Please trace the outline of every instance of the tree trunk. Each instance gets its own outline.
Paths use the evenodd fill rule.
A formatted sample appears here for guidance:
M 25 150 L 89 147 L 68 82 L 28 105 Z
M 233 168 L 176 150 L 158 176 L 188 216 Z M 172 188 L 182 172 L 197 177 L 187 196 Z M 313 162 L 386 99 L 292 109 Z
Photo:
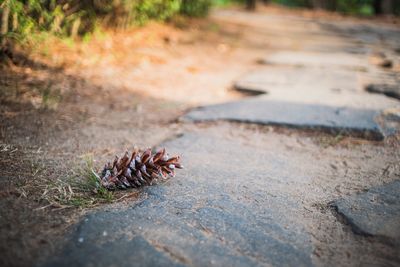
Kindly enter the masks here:
M 384 14 L 393 14 L 394 12 L 394 1 L 392 0 L 374 0 L 373 5 L 375 14 L 377 15 Z
M 255 10 L 256 6 L 256 0 L 246 0 L 246 6 L 247 10 L 251 10 L 251 11 Z
M 15 11 L 12 16 L 12 30 L 15 32 L 18 28 L 18 15 Z
M 382 0 L 381 3 L 382 1 L 381 10 L 382 8 L 382 13 L 385 14 L 393 14 L 393 1 L 391 0 Z
M 8 25 L 10 10 L 8 3 L 3 3 L 5 4 L 3 9 L 2 11 L 1 28 L 1 47 L 4 47 L 6 44 L 6 40 L 5 36 L 8 32 Z
M 373 5 L 374 10 L 375 14 L 376 15 L 378 15 L 382 14 L 382 1 L 380 0 L 374 0 Z
M 336 0 L 312 0 L 311 3 L 311 4 L 314 9 L 318 9 L 331 10 L 331 11 L 335 10 L 337 5 Z

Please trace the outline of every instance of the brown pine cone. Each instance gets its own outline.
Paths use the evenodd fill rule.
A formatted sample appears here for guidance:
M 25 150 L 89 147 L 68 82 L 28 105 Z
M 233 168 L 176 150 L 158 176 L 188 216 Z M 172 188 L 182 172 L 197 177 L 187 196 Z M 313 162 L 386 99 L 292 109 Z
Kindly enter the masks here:
M 154 181 L 160 179 L 158 178 L 166 179 L 170 176 L 175 176 L 175 168 L 183 169 L 183 167 L 179 162 L 179 156 L 169 158 L 168 154 L 166 152 L 165 147 L 153 155 L 150 148 L 141 153 L 135 148 L 131 155 L 126 151 L 122 158 L 115 158 L 112 164 L 109 162 L 105 165 L 100 177 L 100 182 L 102 186 L 108 189 L 113 189 L 117 188 L 124 189 L 132 187 L 136 188 L 145 185 L 152 185 Z

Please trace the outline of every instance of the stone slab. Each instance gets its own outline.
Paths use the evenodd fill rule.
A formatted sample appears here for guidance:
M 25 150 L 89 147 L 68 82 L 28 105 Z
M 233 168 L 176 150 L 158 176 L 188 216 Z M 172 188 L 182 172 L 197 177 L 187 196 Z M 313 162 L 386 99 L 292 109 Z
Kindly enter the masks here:
M 184 116 L 184 119 L 197 122 L 223 120 L 253 123 L 269 125 L 280 125 L 294 127 L 324 129 L 339 133 L 347 133 L 369 137 L 375 139 L 382 139 L 383 137 L 378 124 L 373 120 L 379 113 L 374 110 L 349 108 L 345 107 L 337 107 L 289 102 L 269 100 L 261 97 L 222 104 L 213 105 L 194 109 Z
M 287 193 L 282 192 L 278 189 L 289 184 L 306 185 L 310 179 L 299 173 L 297 166 L 288 159 L 286 155 L 279 155 L 275 152 L 255 147 L 249 147 L 236 141 L 210 135 L 187 134 L 164 145 L 173 154 L 181 154 L 186 168 L 166 183 L 144 188 L 140 200 L 120 209 L 102 210 L 87 215 L 70 234 L 70 238 L 61 252 L 43 266 L 229 266 L 313 266 L 311 238 L 305 229 L 301 205 Z
M 340 199 L 333 202 L 333 205 L 339 214 L 342 215 L 356 233 L 366 235 L 382 237 L 390 240 L 398 244 L 400 239 L 400 180 L 380 186 L 372 188 L 365 192 Z
M 322 68 L 329 69 L 337 67 L 344 68 L 359 70 L 364 70 L 368 68 L 368 63 L 364 56 L 362 56 L 352 53 L 318 53 L 314 52 L 292 51 L 282 51 L 269 55 L 264 59 L 264 64 L 283 65 L 291 65 L 313 67 L 317 67 Z
M 393 49 L 397 49 L 400 39 L 400 32 L 399 28 L 395 25 L 384 25 L 373 23 L 355 24 L 349 21 L 347 22 L 342 21 L 341 23 L 330 21 L 332 22 L 320 22 L 321 29 L 330 33 L 343 36 L 348 40 L 357 40 L 361 44 L 368 45 L 371 47 L 379 47 L 381 48 L 386 46 Z
M 306 45 L 302 50 L 315 52 L 332 53 L 346 53 L 350 54 L 365 55 L 367 54 L 372 50 L 367 47 L 359 43 L 353 42 L 353 44 L 351 44 L 351 40 L 347 40 L 347 44 L 334 44 L 336 43 L 330 44 L 326 42 L 321 42 L 320 44 Z
M 235 88 L 242 90 L 254 90 L 267 93 L 270 93 L 278 91 L 317 91 L 329 91 L 333 92 L 344 91 L 348 92 L 361 91 L 362 87 L 359 83 L 358 74 L 354 71 L 334 69 L 329 71 L 323 69 L 298 67 L 261 67 L 246 74 L 239 78 L 235 83 Z
M 333 69 L 330 70 L 314 68 L 290 67 L 263 67 L 243 75 L 234 84 L 236 90 L 251 94 L 267 94 L 266 99 L 278 101 L 331 106 L 336 108 L 340 108 L 344 107 L 358 109 L 366 109 L 379 111 L 389 108 L 399 107 L 400 103 L 394 99 L 389 98 L 383 95 L 371 94 L 364 90 L 364 85 L 366 78 L 369 81 L 373 80 L 372 75 L 367 77 L 351 70 Z
M 383 94 L 390 97 L 395 98 L 400 100 L 400 84 L 369 84 L 366 88 L 367 91 L 373 93 L 378 93 Z

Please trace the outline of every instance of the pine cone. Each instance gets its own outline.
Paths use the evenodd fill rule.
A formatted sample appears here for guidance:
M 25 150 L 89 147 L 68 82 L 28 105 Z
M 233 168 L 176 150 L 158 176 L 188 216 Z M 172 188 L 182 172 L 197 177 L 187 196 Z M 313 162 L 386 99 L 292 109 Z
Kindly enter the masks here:
M 102 186 L 108 189 L 113 189 L 117 188 L 124 189 L 133 187 L 136 188 L 146 185 L 152 185 L 154 181 L 160 179 L 158 178 L 166 179 L 170 176 L 175 176 L 175 168 L 183 169 L 183 167 L 179 162 L 179 156 L 169 158 L 168 154 L 166 152 L 165 148 L 152 155 L 150 147 L 141 154 L 138 149 L 134 149 L 131 155 L 126 151 L 122 158 L 115 157 L 113 164 L 109 162 L 105 165 L 100 178 L 100 182 Z

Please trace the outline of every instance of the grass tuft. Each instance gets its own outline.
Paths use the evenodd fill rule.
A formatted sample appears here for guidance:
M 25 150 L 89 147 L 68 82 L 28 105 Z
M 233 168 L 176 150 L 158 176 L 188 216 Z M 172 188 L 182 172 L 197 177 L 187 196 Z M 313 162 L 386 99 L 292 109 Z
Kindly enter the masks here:
M 94 170 L 93 158 L 93 154 L 85 154 L 80 157 L 75 167 L 67 178 L 50 181 L 44 186 L 42 194 L 40 198 L 41 201 L 45 201 L 49 204 L 42 207 L 43 208 L 52 207 L 57 209 L 72 208 L 78 208 L 82 209 L 96 206 L 100 204 L 111 203 L 115 201 L 115 192 L 109 191 L 100 185 L 97 175 Z
M 59 90 L 57 90 L 53 89 L 53 85 L 50 81 L 47 86 L 39 90 L 41 95 L 41 107 L 44 109 L 48 109 L 53 110 L 57 109 L 59 102 L 60 104 L 61 98 L 61 94 Z

